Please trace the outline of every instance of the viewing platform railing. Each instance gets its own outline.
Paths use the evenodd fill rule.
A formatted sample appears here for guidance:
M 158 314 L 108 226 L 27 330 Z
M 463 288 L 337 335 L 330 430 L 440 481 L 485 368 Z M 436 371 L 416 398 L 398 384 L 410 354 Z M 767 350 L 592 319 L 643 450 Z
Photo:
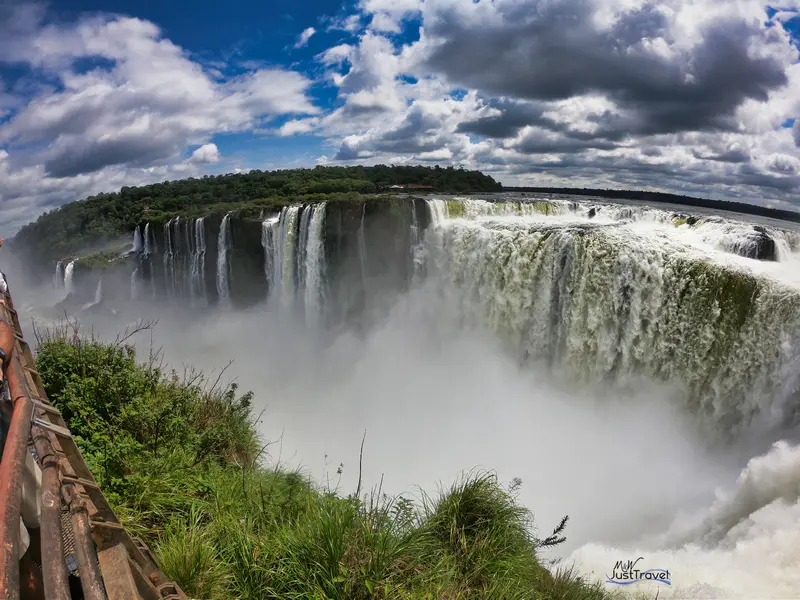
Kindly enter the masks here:
M 0 600 L 78 600 L 134 600 L 187 599 L 181 589 L 164 575 L 150 551 L 142 541 L 129 535 L 108 503 L 82 456 L 60 413 L 48 400 L 31 350 L 23 337 L 18 315 L 4 278 L 0 287 L 0 347 L 4 352 L 0 410 L 5 411 L 3 427 L 6 431 L 0 464 Z

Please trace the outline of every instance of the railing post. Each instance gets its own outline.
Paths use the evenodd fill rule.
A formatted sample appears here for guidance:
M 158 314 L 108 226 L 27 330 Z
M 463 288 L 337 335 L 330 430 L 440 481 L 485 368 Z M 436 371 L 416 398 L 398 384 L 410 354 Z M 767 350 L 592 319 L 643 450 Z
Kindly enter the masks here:
M 18 600 L 20 596 L 20 573 L 19 560 L 21 499 L 22 489 L 20 483 L 25 463 L 33 410 L 33 404 L 25 393 L 24 382 L 18 355 L 14 348 L 12 331 L 12 351 L 6 355 L 9 359 L 6 371 L 6 377 L 13 404 L 12 417 L 0 465 L 0 497 L 3 501 L 0 505 L 0 597 L 4 600 Z M 8 324 L 4 320 L 0 324 L 0 342 L 11 331 Z

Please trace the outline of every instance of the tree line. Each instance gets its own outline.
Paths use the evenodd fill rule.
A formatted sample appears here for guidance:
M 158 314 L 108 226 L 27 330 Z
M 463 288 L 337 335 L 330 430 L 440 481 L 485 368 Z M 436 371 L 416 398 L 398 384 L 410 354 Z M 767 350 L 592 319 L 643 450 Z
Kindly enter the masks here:
M 502 186 L 492 178 L 479 172 L 452 167 L 400 166 L 377 165 L 369 167 L 360 166 L 264 171 L 254 170 L 247 173 L 207 176 L 134 187 L 124 187 L 118 192 L 101 194 L 64 205 L 43 215 L 20 230 L 12 242 L 15 251 L 35 267 L 43 267 L 92 246 L 97 246 L 131 232 L 143 220 L 146 208 L 150 219 L 159 220 L 174 215 L 200 216 L 230 206 L 239 209 L 250 204 L 263 206 L 308 197 L 320 199 L 327 195 L 332 199 L 382 193 L 389 190 L 392 185 L 411 184 L 430 186 L 431 191 L 447 193 L 490 192 L 502 190 Z

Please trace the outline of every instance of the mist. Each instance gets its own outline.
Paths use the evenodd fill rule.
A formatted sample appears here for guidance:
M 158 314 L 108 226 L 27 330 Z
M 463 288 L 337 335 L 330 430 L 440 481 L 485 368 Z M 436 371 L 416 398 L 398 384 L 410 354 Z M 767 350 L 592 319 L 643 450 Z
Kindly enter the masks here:
M 733 481 L 742 464 L 736 456 L 704 447 L 701 434 L 680 411 L 679 390 L 651 383 L 634 394 L 572 386 L 553 377 L 545 366 L 518 365 L 497 338 L 476 324 L 464 324 L 432 284 L 403 293 L 389 312 L 369 320 L 377 324 L 366 330 L 313 331 L 278 307 L 262 305 L 246 311 L 212 311 L 191 315 L 175 304 L 137 304 L 136 319 L 129 309 L 117 315 L 79 315 L 83 328 L 109 340 L 139 319 L 157 319 L 155 326 L 132 337 L 141 361 L 157 350 L 180 375 L 189 366 L 255 393 L 254 409 L 264 441 L 271 442 L 267 462 L 301 469 L 320 485 L 349 495 L 358 488 L 360 443 L 365 435 L 362 470 L 364 491 L 381 484 L 384 493 L 416 497 L 449 486 L 461 475 L 472 470 L 493 470 L 504 484 L 520 478 L 519 501 L 533 512 L 538 531 L 545 537 L 565 514 L 570 516 L 566 542 L 553 556 L 564 555 L 588 542 L 615 544 L 637 541 L 666 529 L 677 511 L 705 506 L 712 500 L 716 483 Z

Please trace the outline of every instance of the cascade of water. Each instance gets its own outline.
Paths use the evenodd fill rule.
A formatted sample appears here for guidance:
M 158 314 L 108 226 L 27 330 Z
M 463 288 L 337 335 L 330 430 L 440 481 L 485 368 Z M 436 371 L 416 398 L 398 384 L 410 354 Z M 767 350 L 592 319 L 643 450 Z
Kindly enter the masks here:
M 144 241 L 143 239 L 144 247 L 143 251 L 145 255 L 148 256 L 153 253 L 153 245 L 151 241 L 151 228 L 149 222 L 145 224 L 144 233 Z
M 300 210 L 300 206 L 290 206 L 282 209 L 277 226 L 277 234 L 274 240 L 274 257 L 273 261 L 274 269 L 274 283 L 273 288 L 280 296 L 282 304 L 286 307 L 291 307 L 295 297 L 295 282 L 297 258 L 296 246 L 298 217 Z
M 229 268 L 230 268 L 228 255 L 230 248 L 230 213 L 227 213 L 221 223 L 218 238 L 217 277 L 217 290 L 220 303 L 224 305 L 229 303 L 230 294 L 229 287 Z
M 164 279 L 165 291 L 168 296 L 173 296 L 172 281 L 172 264 L 173 250 L 171 230 L 174 217 L 164 224 L 164 252 L 163 257 Z
M 191 296 L 193 303 L 199 302 L 205 304 L 207 300 L 205 276 L 205 255 L 206 251 L 205 222 L 205 218 L 201 218 L 195 219 L 193 224 L 192 251 L 190 269 L 191 277 L 190 284 Z
M 315 209 L 315 205 L 309 205 L 301 208 L 300 217 L 300 224 L 298 232 L 298 238 L 295 251 L 296 257 L 297 284 L 299 289 L 304 290 L 305 286 L 307 255 L 307 244 L 311 217 Z
M 304 265 L 304 298 L 306 323 L 314 329 L 318 326 L 324 303 L 325 258 L 324 245 L 324 234 L 326 207 L 325 203 L 309 206 L 311 214 L 308 223 L 304 246 Z
M 261 241 L 264 252 L 264 272 L 268 288 L 267 295 L 271 294 L 276 284 L 275 274 L 276 260 L 276 239 L 279 234 L 279 226 L 280 216 L 276 216 L 262 221 L 262 234 Z
M 64 285 L 66 296 L 74 292 L 73 283 L 74 260 L 67 263 L 67 265 L 64 271 Z
M 358 240 L 359 256 L 361 267 L 363 289 L 367 290 L 367 253 L 365 233 L 365 226 L 366 204 L 365 202 L 362 206 L 362 212 L 358 235 Z
M 484 220 L 442 219 L 444 207 L 436 200 L 429 201 L 435 235 L 425 236 L 431 267 L 445 284 L 445 293 L 466 322 L 487 323 L 520 357 L 545 361 L 574 380 L 634 385 L 642 375 L 673 382 L 687 390 L 686 401 L 719 430 L 731 434 L 758 416 L 780 420 L 791 419 L 792 410 L 773 406 L 784 383 L 780 374 L 800 355 L 799 344 L 790 341 L 800 339 L 800 285 L 796 287 L 744 267 L 745 262 L 731 263 L 714 249 L 685 242 L 672 226 L 649 227 L 620 223 L 598 226 L 554 218 L 529 220 L 492 218 Z
M 64 278 L 63 261 L 57 261 L 56 267 L 54 276 L 53 281 L 54 288 L 58 290 L 64 288 Z
M 142 237 L 140 228 L 137 224 L 134 231 L 133 238 L 132 246 L 133 244 L 132 252 L 135 254 L 139 254 L 142 250 L 143 245 L 142 241 Z

